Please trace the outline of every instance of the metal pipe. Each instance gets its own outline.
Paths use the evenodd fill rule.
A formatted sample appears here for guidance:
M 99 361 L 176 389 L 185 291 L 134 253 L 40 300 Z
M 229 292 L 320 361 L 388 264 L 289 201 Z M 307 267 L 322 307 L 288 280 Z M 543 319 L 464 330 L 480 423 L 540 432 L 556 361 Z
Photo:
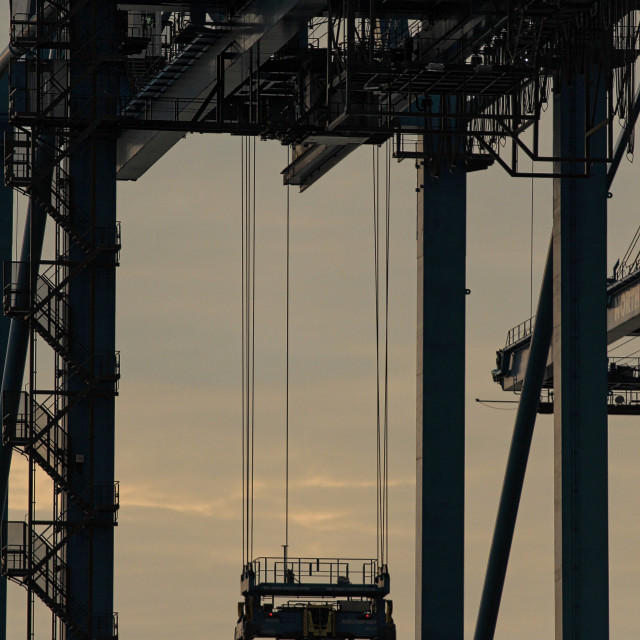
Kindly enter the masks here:
M 17 279 L 20 290 L 30 290 L 31 264 L 38 264 L 41 258 L 47 218 L 47 213 L 38 202 L 48 202 L 50 198 L 51 168 L 45 179 L 33 184 L 38 196 L 30 200 L 25 223 L 19 269 Z M 29 338 L 29 324 L 12 317 L 10 327 L 0 395 L 0 416 L 17 412 L 19 399 L 19 394 L 6 394 L 12 406 L 4 406 L 5 391 L 18 391 L 22 388 Z M 3 511 L 7 503 L 8 481 L 12 455 L 12 447 L 3 443 L 0 449 L 0 503 Z M 50 152 L 41 146 L 36 150 L 35 172 L 39 175 L 38 166 L 41 172 L 51 166 L 52 158 Z
M 13 193 L 11 189 L 0 184 L 0 259 L 10 261 L 12 257 L 13 219 Z M 0 135 L 4 134 L 9 128 L 6 108 L 8 104 L 8 65 L 4 64 L 4 51 L 0 56 L 0 96 L 2 100 L 0 107 Z M 0 640 L 6 640 L 6 624 L 7 600 L 7 576 L 0 576 Z M 10 318 L 2 317 L 0 321 L 0 354 L 4 362 L 10 323 Z M 7 535 L 8 506 L 5 501 L 4 509 L 0 512 L 0 547 L 4 547 Z M 0 148 L 4 158 L 4 142 L 0 139 Z
M 532 335 L 530 352 L 515 422 L 489 557 L 475 631 L 474 640 L 493 640 L 516 522 L 533 434 L 542 385 L 552 337 L 553 281 L 553 259 L 552 246 L 550 243 L 538 305 L 536 321 Z

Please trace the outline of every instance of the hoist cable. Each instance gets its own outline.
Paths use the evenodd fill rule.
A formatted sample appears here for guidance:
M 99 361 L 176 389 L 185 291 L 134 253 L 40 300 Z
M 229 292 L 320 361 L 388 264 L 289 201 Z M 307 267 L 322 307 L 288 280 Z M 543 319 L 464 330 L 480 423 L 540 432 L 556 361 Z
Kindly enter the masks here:
M 381 218 L 380 197 L 380 157 L 378 148 L 373 149 L 372 163 L 373 185 L 374 258 L 375 311 L 376 343 L 376 534 L 377 556 L 382 566 L 388 563 L 388 523 L 389 519 L 388 506 L 388 427 L 389 417 L 388 404 L 389 298 L 390 181 L 391 147 L 387 144 L 385 148 L 384 223 Z M 381 233 L 384 233 L 384 297 L 382 301 L 380 287 Z M 384 306 L 384 350 L 381 356 L 381 301 Z M 383 358 L 384 371 L 381 381 L 381 358 Z
M 243 566 L 247 564 L 246 543 L 246 506 L 245 502 L 246 496 L 245 469 L 245 424 L 246 420 L 245 411 L 245 298 L 245 209 L 244 182 L 244 146 L 245 142 L 244 135 L 241 139 L 241 361 L 241 397 L 242 409 L 241 413 L 242 419 L 241 437 L 242 481 L 242 550 Z
M 389 485 L 388 478 L 389 466 L 388 425 L 389 421 L 388 400 L 388 375 L 389 331 L 389 267 L 390 245 L 390 217 L 391 195 L 391 146 L 387 140 L 386 145 L 386 181 L 385 190 L 386 194 L 385 205 L 385 219 L 386 227 L 385 238 L 386 244 L 385 263 L 385 348 L 384 405 L 385 409 L 384 420 L 384 477 L 383 481 L 384 491 L 384 539 L 385 543 L 383 563 L 388 565 L 388 536 L 389 526 L 388 493 Z
M 533 259 L 534 213 L 534 162 L 532 159 L 531 196 L 531 209 L 530 232 L 530 312 L 529 316 L 533 318 Z
M 256 191 L 255 187 L 256 163 L 256 139 L 254 137 L 249 140 L 253 143 L 252 156 L 252 166 L 250 166 L 251 175 L 250 182 L 251 186 L 252 224 L 252 240 L 251 244 L 252 274 L 252 289 L 251 293 L 252 299 L 251 338 L 252 343 L 251 350 L 251 460 L 251 533 L 250 556 L 253 560 L 254 520 L 254 446 L 255 440 L 254 436 L 255 432 L 255 298 L 256 252 L 255 248 L 256 228 Z
M 255 427 L 255 291 L 256 258 L 255 245 L 255 141 L 251 142 L 250 138 L 243 136 L 241 144 L 241 189 L 242 237 L 241 242 L 242 274 L 242 324 L 242 443 L 243 543 L 243 563 L 249 563 L 253 557 L 254 517 L 254 457 Z
M 290 337 L 289 329 L 290 327 L 290 184 L 287 182 L 286 197 L 286 373 L 285 424 L 285 549 L 288 550 L 289 542 L 289 393 Z M 291 147 L 287 145 L 287 167 L 290 163 L 290 151 Z
M 247 561 L 251 561 L 250 545 L 251 515 L 250 511 L 251 497 L 251 487 L 250 468 L 251 464 L 250 451 L 251 432 L 250 427 L 251 406 L 250 399 L 251 364 L 250 335 L 250 319 L 251 315 L 250 306 L 250 289 L 251 273 L 250 256 L 251 252 L 250 195 L 250 184 L 248 174 L 248 168 L 250 164 L 250 150 L 248 137 L 245 137 L 245 166 L 244 170 L 245 190 L 245 258 L 246 262 L 245 269 L 245 337 L 246 345 L 245 349 L 247 358 L 246 367 L 246 378 L 245 382 L 246 388 L 246 460 L 245 458 L 247 493 L 246 497 L 247 541 Z
M 632 337 L 628 339 L 624 342 L 616 346 L 609 349 L 609 351 L 613 351 L 618 349 L 632 341 L 637 339 L 639 337 L 637 336 L 632 336 Z
M 18 261 L 18 238 L 19 216 L 19 205 L 20 201 L 18 191 L 14 189 L 15 193 L 15 219 L 14 226 L 15 232 L 14 255 L 14 261 Z
M 381 503 L 380 497 L 382 488 L 381 483 L 381 453 L 380 402 L 379 327 L 379 283 L 378 250 L 379 243 L 378 232 L 379 197 L 379 151 L 377 147 L 373 147 L 372 151 L 373 213 L 374 235 L 374 275 L 375 297 L 375 326 L 376 348 L 376 550 L 377 558 L 381 560 L 382 548 Z
M 245 334 L 245 348 L 246 360 L 245 367 L 246 377 L 245 382 L 246 392 L 245 403 L 246 422 L 245 426 L 246 436 L 245 469 L 247 493 L 246 498 L 246 530 L 247 546 L 246 552 L 248 563 L 252 560 L 250 552 L 250 530 L 251 526 L 250 511 L 251 486 L 250 479 L 250 390 L 251 368 L 250 333 L 250 281 L 251 277 L 250 260 L 251 239 L 250 230 L 250 185 L 248 177 L 249 155 L 248 136 L 244 138 L 245 149 L 244 160 L 245 201 L 244 205 L 245 215 L 245 286 L 244 294 L 245 300 L 245 316 L 244 320 Z

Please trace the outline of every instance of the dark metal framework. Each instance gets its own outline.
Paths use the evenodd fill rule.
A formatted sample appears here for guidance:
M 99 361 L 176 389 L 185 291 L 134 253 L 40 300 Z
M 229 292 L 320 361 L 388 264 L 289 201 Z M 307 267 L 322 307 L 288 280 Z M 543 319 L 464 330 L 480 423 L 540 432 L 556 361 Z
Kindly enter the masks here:
M 78 639 L 117 638 L 117 620 L 112 607 L 113 534 L 118 506 L 118 485 L 113 478 L 113 404 L 119 380 L 119 354 L 114 349 L 115 274 L 120 246 L 119 226 L 115 220 L 115 135 L 98 97 L 118 86 L 119 73 L 112 70 L 115 54 L 113 44 L 114 16 L 109 7 L 100 10 L 99 3 L 62 3 L 39 0 L 31 14 L 20 14 L 12 7 L 11 48 L 21 54 L 13 59 L 10 74 L 10 122 L 17 127 L 5 150 L 6 182 L 29 197 L 30 209 L 21 262 L 5 264 L 3 311 L 16 322 L 16 331 L 27 339 L 9 341 L 9 349 L 22 351 L 23 363 L 28 345 L 28 391 L 22 391 L 22 374 L 3 378 L 2 399 L 3 447 L 12 447 L 27 457 L 29 466 L 29 506 L 26 522 L 9 523 L 2 551 L 3 574 L 25 586 L 28 593 L 27 638 L 32 634 L 34 598 L 39 598 L 52 612 L 52 638 Z M 35 501 L 36 468 L 42 469 L 52 481 L 52 512 L 47 516 Z M 55 245 L 53 259 L 42 258 L 47 217 L 55 224 Z M 53 351 L 53 373 L 42 372 L 40 351 L 48 345 Z
M 385 566 L 378 566 L 377 560 L 367 559 L 288 558 L 263 558 L 256 559 L 244 566 L 241 578 L 241 590 L 244 600 L 240 605 L 234 640 L 249 640 L 262 637 L 285 637 L 297 640 L 327 637 L 344 640 L 355 637 L 385 640 L 395 640 L 396 632 L 392 614 L 392 602 L 385 599 L 390 589 L 390 578 Z
M 635 302 L 638 298 L 640 287 L 640 262 L 631 250 L 626 257 L 617 263 L 612 277 L 608 279 L 607 290 L 607 310 L 608 320 L 607 341 L 610 345 L 625 336 L 636 336 L 640 330 L 640 317 Z M 497 351 L 496 367 L 492 372 L 493 379 L 506 391 L 522 392 L 525 379 L 523 364 L 534 349 L 531 345 L 532 335 L 538 319 L 535 315 L 508 331 L 505 346 Z M 616 355 L 607 359 L 607 410 L 610 415 L 640 415 L 640 361 L 637 357 Z M 538 408 L 539 413 L 553 413 L 554 383 L 553 362 L 545 362 L 545 369 L 541 385 L 542 391 Z M 632 249 L 638 239 L 634 238 Z
M 2 386 L 2 496 L 13 449 L 28 457 L 30 472 L 29 514 L 25 523 L 10 523 L 2 549 L 3 573 L 28 588 L 30 612 L 38 596 L 53 612 L 52 637 L 74 639 L 117 637 L 112 599 L 113 537 L 119 495 L 113 476 L 113 408 L 119 380 L 119 358 L 114 346 L 115 276 L 121 237 L 115 215 L 116 147 L 134 133 L 226 132 L 272 139 L 293 146 L 292 162 L 283 172 L 285 183 L 308 187 L 359 145 L 393 140 L 396 157 L 417 159 L 422 203 L 419 326 L 419 480 L 418 637 L 462 638 L 464 498 L 464 398 L 434 391 L 442 378 L 461 395 L 464 389 L 464 273 L 466 172 L 500 163 L 512 176 L 550 177 L 564 199 L 555 212 L 556 243 L 551 264 L 564 297 L 562 313 L 600 339 L 602 315 L 590 308 L 574 309 L 565 289 L 577 278 L 588 297 L 605 298 L 603 265 L 576 274 L 574 262 L 586 249 L 570 231 L 581 188 L 597 203 L 589 209 L 601 230 L 606 193 L 625 150 L 633 150 L 633 130 L 640 108 L 634 73 L 640 42 L 637 0 L 480 1 L 356 0 L 138 1 L 133 5 L 93 0 L 13 0 L 11 7 L 10 135 L 5 142 L 5 179 L 31 199 L 22 259 L 5 267 L 3 308 L 14 326 Z M 550 337 L 546 333 L 533 342 L 535 374 L 521 404 L 496 539 L 476 639 L 492 638 L 521 486 Z M 606 381 L 601 380 L 601 407 L 595 390 L 579 420 L 558 417 L 556 427 L 567 465 L 584 473 L 584 461 L 569 446 L 575 434 L 592 434 L 582 444 L 592 453 L 601 440 Z M 578 488 L 562 466 L 558 531 L 566 537 L 573 525 L 563 509 L 584 509 L 590 523 L 606 516 L 606 500 L 597 507 L 571 502 L 573 489 L 602 491 L 603 478 Z M 562 595 L 558 614 L 568 626 L 574 594 L 594 586 L 561 556 L 558 561 L 573 585 Z M 35 467 L 47 472 L 53 484 L 52 514 L 43 519 L 35 502 Z M 562 364 L 576 376 L 575 354 L 584 348 L 585 338 L 565 326 L 555 342 L 570 345 Z M 565 114 L 556 120 L 553 149 L 544 150 L 539 122 L 551 101 Z M 450 344 L 450 374 L 429 378 L 429 363 L 439 359 L 439 344 Z M 437 267 L 455 255 L 455 291 L 444 291 Z M 50 260 L 41 256 L 47 217 L 55 223 L 55 249 Z M 43 342 L 53 349 L 54 367 L 48 379 L 37 365 Z M 608 613 L 595 608 L 600 637 L 604 639 Z M 390 620 L 380 618 L 373 638 L 390 633 Z M 594 544 L 602 579 L 602 528 Z M 578 532 L 566 553 L 583 553 Z M 538 164 L 534 171 L 520 169 L 521 157 Z M 29 393 L 22 391 L 27 352 Z M 191 82 L 201 71 L 206 60 L 206 82 Z M 248 581 L 246 607 L 258 586 Z M 156 144 L 165 151 L 172 145 L 166 138 Z M 591 426 L 589 414 L 600 416 L 598 426 Z M 573 389 L 575 378 L 561 383 Z

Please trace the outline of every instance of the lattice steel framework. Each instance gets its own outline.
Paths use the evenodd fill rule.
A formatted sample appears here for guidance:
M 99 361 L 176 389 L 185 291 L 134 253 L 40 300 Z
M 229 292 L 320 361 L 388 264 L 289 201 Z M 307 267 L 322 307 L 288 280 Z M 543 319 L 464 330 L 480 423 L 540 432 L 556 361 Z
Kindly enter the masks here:
M 11 9 L 11 46 L 17 53 L 10 70 L 10 122 L 16 128 L 6 147 L 6 181 L 29 198 L 30 208 L 21 261 L 5 265 L 3 310 L 14 321 L 16 337 L 8 348 L 28 353 L 27 390 L 22 392 L 22 375 L 4 379 L 2 393 L 3 445 L 17 450 L 27 458 L 29 467 L 29 504 L 26 522 L 10 522 L 2 556 L 4 574 L 25 586 L 28 592 L 27 638 L 33 634 L 34 598 L 40 599 L 52 612 L 52 638 L 117 638 L 117 621 L 112 607 L 113 533 L 118 505 L 118 487 L 113 478 L 113 405 L 119 378 L 119 355 L 114 348 L 115 274 L 120 246 L 119 226 L 115 220 L 114 130 L 103 123 L 108 115 L 98 97 L 118 86 L 119 73 L 113 71 L 115 16 L 111 7 L 100 9 L 100 3 L 62 3 L 39 0 L 29 13 L 21 13 L 15 2 Z M 47 516 L 36 502 L 36 468 L 48 474 L 52 486 L 51 513 Z M 43 257 L 47 217 L 54 223 L 53 256 Z M 42 363 L 53 360 L 53 371 L 44 372 Z M 40 351 L 50 346 L 54 356 L 44 357 Z
M 10 135 L 5 144 L 5 180 L 30 198 L 30 212 L 21 260 L 5 267 L 3 308 L 15 328 L 6 361 L 14 363 L 2 383 L 3 479 L 14 448 L 27 456 L 31 473 L 27 522 L 11 523 L 2 551 L 3 573 L 27 587 L 30 612 L 37 596 L 53 611 L 52 635 L 63 639 L 113 638 L 118 635 L 112 600 L 113 535 L 119 495 L 113 476 L 114 398 L 118 390 L 119 358 L 115 348 L 115 275 L 121 238 L 115 215 L 115 169 L 132 178 L 140 168 L 129 169 L 126 142 L 133 133 L 150 133 L 137 147 L 162 155 L 184 131 L 228 132 L 278 140 L 294 147 L 292 162 L 284 171 L 284 182 L 307 187 L 358 146 L 393 139 L 395 155 L 418 160 L 422 197 L 420 255 L 430 251 L 428 225 L 450 202 L 456 230 L 438 241 L 439 256 L 457 256 L 458 289 L 443 300 L 436 266 L 423 259 L 419 332 L 424 331 L 426 309 L 436 303 L 453 322 L 436 322 L 447 343 L 464 345 L 465 173 L 498 162 L 512 175 L 552 177 L 565 195 L 582 182 L 595 199 L 604 198 L 624 151 L 633 148 L 633 130 L 640 108 L 634 73 L 639 48 L 638 2 L 631 0 L 439 2 L 392 0 L 199 2 L 136 2 L 134 10 L 113 0 L 12 0 L 11 19 Z M 432 384 L 419 387 L 419 408 L 429 406 L 433 417 L 429 425 L 420 412 L 418 432 L 433 459 L 447 462 L 435 484 L 428 483 L 428 464 L 420 488 L 419 518 L 445 503 L 450 515 L 439 531 L 423 519 L 418 593 L 437 592 L 450 614 L 419 609 L 418 633 L 461 637 L 464 507 L 464 410 L 451 416 Z M 539 121 L 550 101 L 580 117 L 557 120 L 555 146 L 547 151 L 542 146 Z M 50 476 L 53 491 L 51 515 L 43 519 L 35 500 L 36 467 Z M 459 348 L 440 378 L 464 390 L 464 350 Z M 420 366 L 438 357 L 438 347 L 420 334 Z M 55 222 L 52 257 L 42 256 L 47 218 Z M 52 349 L 53 368 L 47 377 L 41 367 L 43 342 Z M 439 584 L 441 558 L 451 558 L 456 568 Z M 559 237 L 568 212 L 569 204 L 555 211 Z M 536 162 L 536 172 L 519 168 L 522 155 Z M 22 368 L 28 352 L 28 391 L 23 391 Z M 558 276 L 577 277 L 557 262 Z M 594 292 L 599 274 L 588 272 Z M 572 491 L 560 487 L 568 503 Z M 565 143 L 572 136 L 585 144 Z

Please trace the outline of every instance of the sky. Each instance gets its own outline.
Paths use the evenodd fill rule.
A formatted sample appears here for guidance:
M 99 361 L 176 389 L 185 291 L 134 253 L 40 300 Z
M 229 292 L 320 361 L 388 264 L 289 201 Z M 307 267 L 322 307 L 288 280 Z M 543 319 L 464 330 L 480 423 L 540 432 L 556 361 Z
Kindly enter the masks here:
M 118 183 L 118 216 L 122 223 L 121 265 L 118 271 L 117 337 L 122 373 L 116 420 L 116 477 L 120 483 L 121 507 L 116 531 L 115 598 L 121 637 L 138 640 L 230 639 L 235 625 L 242 557 L 241 500 L 241 205 L 240 138 L 190 134 L 135 183 Z M 303 195 L 291 190 L 290 422 L 290 556 L 375 557 L 375 349 L 372 152 L 368 146 L 355 152 Z M 512 405 L 476 403 L 476 399 L 517 399 L 493 384 L 490 372 L 509 329 L 530 316 L 533 279 L 534 308 L 551 227 L 551 181 L 538 180 L 533 189 L 529 179 L 510 179 L 499 167 L 469 175 L 468 202 L 466 410 L 467 414 L 465 638 L 472 637 L 515 412 Z M 286 162 L 286 149 L 273 142 L 257 143 L 256 190 L 255 556 L 279 556 L 284 539 L 285 285 L 286 192 L 280 173 Z M 413 637 L 414 610 L 416 239 L 415 169 L 409 160 L 392 165 L 390 279 L 390 518 L 389 565 L 398 638 Z M 529 640 L 553 635 L 553 418 L 540 415 L 537 425 L 495 640 Z M 623 640 L 640 635 L 637 605 L 640 594 L 640 470 L 640 435 L 634 417 L 610 418 L 610 502 L 611 638 Z M 639 222 L 634 193 L 636 166 L 626 163 L 619 172 L 609 204 L 609 269 L 623 253 Z M 26 510 L 25 469 L 16 455 L 11 480 L 10 519 L 22 519 Z M 10 584 L 8 638 L 24 637 L 25 592 Z M 49 626 L 39 613 L 35 638 L 48 638 Z M 16 215 L 19 224 L 25 220 L 22 201 Z M 0 23 L 7 24 L 7 7 L 2 7 Z

